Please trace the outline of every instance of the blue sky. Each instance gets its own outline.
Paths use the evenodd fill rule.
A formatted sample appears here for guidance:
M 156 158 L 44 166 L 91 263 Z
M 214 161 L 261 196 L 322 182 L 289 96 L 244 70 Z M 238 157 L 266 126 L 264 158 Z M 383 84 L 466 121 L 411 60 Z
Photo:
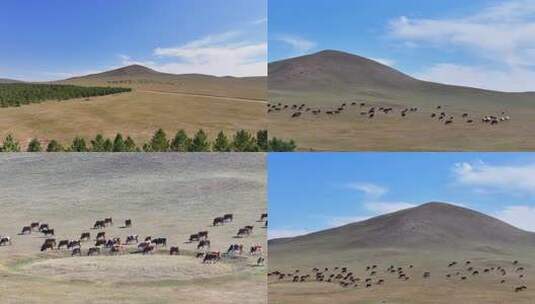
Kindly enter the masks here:
M 164 72 L 245 76 L 266 74 L 267 0 L 156 0 L 152 1 L 138 0 L 24 0 L 4 0 L 0 10 L 0 77 L 30 80 L 46 80 L 57 79 L 115 68 L 134 63 L 140 63 Z
M 268 157 L 268 196 L 270 219 L 269 238 L 297 235 L 333 227 L 433 201 L 447 202 L 463 206 L 494 216 L 523 229 L 535 231 L 535 160 L 535 154 L 523 153 L 270 153 Z
M 508 91 L 535 91 L 535 0 L 472 0 L 468 1 L 446 0 L 406 0 L 402 1 L 380 0 L 312 0 L 269 0 L 269 62 L 327 49 L 347 51 L 377 60 L 420 79 L 453 84 Z

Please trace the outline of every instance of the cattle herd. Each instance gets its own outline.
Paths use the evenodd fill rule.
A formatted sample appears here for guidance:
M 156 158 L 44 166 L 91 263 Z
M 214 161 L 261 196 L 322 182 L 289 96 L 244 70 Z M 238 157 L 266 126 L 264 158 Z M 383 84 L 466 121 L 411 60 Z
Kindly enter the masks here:
M 427 271 L 416 270 L 414 265 L 404 265 L 402 266 L 390 265 L 386 267 L 380 267 L 377 265 L 367 265 L 363 270 L 360 275 L 346 267 L 341 266 L 331 267 L 314 267 L 307 273 L 299 269 L 285 272 L 281 271 L 273 271 L 268 273 L 268 279 L 276 281 L 299 283 L 308 282 L 318 282 L 336 284 L 344 288 L 372 288 L 387 285 L 389 281 L 393 281 L 398 280 L 403 282 L 419 278 L 427 280 L 434 276 L 440 277 L 451 282 L 461 282 L 469 280 L 475 280 L 487 278 L 494 282 L 494 284 L 502 286 L 511 286 L 513 292 L 520 292 L 527 289 L 525 281 L 527 273 L 524 267 L 516 260 L 503 265 L 483 266 L 475 266 L 472 261 L 467 260 L 463 262 L 452 261 L 448 265 L 445 272 L 438 274 Z M 507 284 L 508 280 L 513 283 Z
M 359 102 L 353 101 L 351 102 L 344 102 L 331 108 L 325 109 L 317 107 L 311 107 L 304 104 L 295 104 L 271 103 L 267 104 L 267 113 L 285 112 L 289 114 L 291 118 L 298 118 L 303 116 L 308 113 L 314 117 L 318 117 L 324 114 L 329 117 L 333 117 L 346 111 L 350 108 L 357 108 L 359 116 L 372 119 L 382 115 L 386 117 L 396 117 L 396 114 L 403 118 L 407 118 L 411 114 L 419 111 L 419 107 L 408 107 L 396 109 L 390 106 L 380 106 L 367 104 L 366 102 Z M 450 125 L 455 123 L 474 124 L 476 121 L 475 117 L 466 112 L 461 115 L 450 113 L 444 110 L 444 106 L 438 106 L 435 107 L 429 117 L 445 125 Z M 493 126 L 511 119 L 503 110 L 500 114 L 489 114 L 483 115 L 480 119 L 481 123 Z
M 168 247 L 167 238 L 148 236 L 142 238 L 137 234 L 128 235 L 124 241 L 119 237 L 108 235 L 104 229 L 114 225 L 113 219 L 109 217 L 102 220 L 97 220 L 89 230 L 95 231 L 83 231 L 78 239 L 63 239 L 59 240 L 55 239 L 56 232 L 46 223 L 33 222 L 29 225 L 23 227 L 19 235 L 25 236 L 37 233 L 42 235 L 45 239 L 40 248 L 41 253 L 54 252 L 64 252 L 68 250 L 71 256 L 83 256 L 133 254 L 150 254 L 168 252 L 169 255 L 178 255 L 182 253 L 177 245 Z M 190 235 L 189 239 L 185 243 L 197 242 L 196 251 L 194 255 L 204 263 L 217 263 L 224 257 L 232 258 L 243 254 L 243 245 L 238 243 L 230 244 L 229 249 L 222 254 L 221 251 L 212 251 L 210 246 L 209 231 L 205 230 Z M 261 266 L 264 262 L 262 245 L 253 245 L 247 253 L 252 256 L 258 256 L 256 265 Z M 224 216 L 215 218 L 211 225 L 215 230 L 217 226 L 228 224 L 234 220 L 233 214 L 225 214 Z M 253 232 L 254 225 L 248 225 L 238 229 L 234 238 L 238 239 L 250 236 Z M 0 246 L 9 246 L 13 245 L 11 237 L 4 235 L 0 235 Z M 267 228 L 267 213 L 263 213 L 257 222 L 263 222 L 263 228 Z M 132 219 L 126 219 L 120 228 L 132 228 Z

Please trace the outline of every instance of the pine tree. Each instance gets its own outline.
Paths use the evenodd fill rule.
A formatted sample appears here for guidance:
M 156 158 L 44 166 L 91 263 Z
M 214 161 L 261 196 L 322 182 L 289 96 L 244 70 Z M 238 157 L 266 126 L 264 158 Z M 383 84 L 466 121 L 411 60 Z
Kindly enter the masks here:
M 286 142 L 277 138 L 272 138 L 269 142 L 268 151 L 271 152 L 291 152 L 295 151 L 296 147 L 295 141 L 291 140 L 287 142 Z
M 258 151 L 258 147 L 255 140 L 252 135 L 248 132 L 244 130 L 238 130 L 234 136 L 232 145 L 233 147 L 233 151 L 240 152 L 256 152 Z
M 126 148 L 125 143 L 121 134 L 119 133 L 118 133 L 115 138 L 113 144 L 113 152 L 125 152 L 126 150 Z
M 130 136 L 128 136 L 125 142 L 125 151 L 128 152 L 137 152 L 138 150 L 134 141 Z
M 75 152 L 88 152 L 88 151 L 85 140 L 84 138 L 77 136 L 73 139 L 72 145 L 71 143 L 70 151 Z
M 150 142 L 150 147 L 152 152 L 167 152 L 169 149 L 169 142 L 166 137 L 164 130 L 160 128 L 156 132 L 152 138 Z
M 101 134 L 97 134 L 94 140 L 91 141 L 92 149 L 90 149 L 94 152 L 106 152 L 104 145 L 105 141 L 103 135 Z
M 15 140 L 11 134 L 8 134 L 4 140 L 3 145 L 1 148 L 1 151 L 4 152 L 20 152 L 21 149 L 20 148 L 19 142 Z
M 231 146 L 229 141 L 227 137 L 223 132 L 224 131 L 220 131 L 217 136 L 215 141 L 213 145 L 213 151 L 218 152 L 227 152 L 231 151 Z
M 64 149 L 62 145 L 55 140 L 51 140 L 47 146 L 46 152 L 60 152 L 64 151 Z
M 266 130 L 260 130 L 257 132 L 256 141 L 259 151 L 267 151 L 268 149 L 268 131 Z
M 104 141 L 103 146 L 103 151 L 106 152 L 112 152 L 113 150 L 113 145 L 112 141 L 108 138 Z
M 210 148 L 210 144 L 207 137 L 206 133 L 201 129 L 194 135 L 191 146 L 189 151 L 194 152 L 209 152 Z
M 190 148 L 192 141 L 183 129 L 180 129 L 176 134 L 174 138 L 171 143 L 170 147 L 171 151 L 176 152 L 186 152 L 190 150 Z
M 42 152 L 41 144 L 40 143 L 38 139 L 34 138 L 30 141 L 30 142 L 27 149 L 27 152 Z

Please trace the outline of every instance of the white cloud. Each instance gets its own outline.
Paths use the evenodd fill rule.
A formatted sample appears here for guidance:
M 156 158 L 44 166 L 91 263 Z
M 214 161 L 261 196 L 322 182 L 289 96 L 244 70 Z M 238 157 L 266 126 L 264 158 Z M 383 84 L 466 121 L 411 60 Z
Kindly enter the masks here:
M 514 91 L 518 92 L 535 90 L 535 72 L 529 69 L 517 67 L 508 69 L 497 69 L 481 66 L 465 66 L 448 63 L 437 64 L 413 75 L 417 78 L 424 80 L 448 84 L 480 88 L 492 90 L 509 91 Z
M 159 71 L 178 74 L 191 73 L 197 73 L 224 76 L 230 75 L 235 76 L 263 76 L 267 75 L 267 43 L 263 42 L 257 43 L 251 43 L 240 40 L 241 32 L 232 31 L 221 34 L 208 36 L 176 47 L 159 47 L 154 50 L 154 55 L 159 57 L 172 58 L 179 61 L 150 65 L 149 66 Z
M 529 231 L 535 232 L 535 207 L 526 206 L 520 205 L 515 206 L 509 206 L 500 211 L 496 213 L 496 217 L 503 221 L 508 223 L 519 228 Z
M 463 50 L 467 50 L 491 63 L 491 67 L 483 66 L 460 66 L 447 63 L 433 67 L 429 70 L 420 73 L 426 80 L 440 81 L 445 80 L 450 83 L 511 91 L 520 91 L 535 90 L 535 39 L 535 0 L 515 0 L 488 7 L 479 12 L 472 15 L 458 18 L 432 19 L 413 19 L 403 16 L 391 21 L 389 25 L 390 33 L 393 37 L 403 40 L 403 44 L 431 46 L 451 49 L 457 47 Z M 511 76 L 508 81 L 502 81 L 507 76 Z M 520 84 L 513 83 L 520 80 Z M 459 77 L 456 82 L 454 77 Z
M 521 166 L 493 166 L 481 162 L 474 164 L 463 162 L 455 165 L 453 169 L 457 182 L 464 185 L 474 186 L 488 192 L 495 191 L 501 191 L 514 194 L 535 194 L 535 164 L 528 164 Z
M 346 185 L 347 188 L 359 191 L 364 193 L 365 196 L 372 198 L 377 198 L 382 196 L 388 192 L 388 189 L 379 185 L 373 184 L 374 183 L 360 182 L 353 182 L 355 183 L 350 183 Z
M 393 66 L 396 64 L 396 61 L 391 59 L 383 58 L 370 58 L 370 59 L 380 63 L 384 65 L 392 67 Z
M 258 19 L 253 21 L 252 24 L 257 25 L 263 24 L 267 23 L 268 19 L 266 18 L 260 18 Z
M 289 237 L 293 237 L 307 234 L 312 232 L 312 231 L 304 229 L 273 229 L 269 228 L 268 231 L 268 239 L 285 238 Z
M 273 40 L 281 42 L 286 44 L 293 48 L 296 53 L 302 54 L 307 52 L 316 47 L 317 44 L 314 42 L 301 37 L 285 34 L 281 34 L 279 35 L 275 35 L 273 39 Z

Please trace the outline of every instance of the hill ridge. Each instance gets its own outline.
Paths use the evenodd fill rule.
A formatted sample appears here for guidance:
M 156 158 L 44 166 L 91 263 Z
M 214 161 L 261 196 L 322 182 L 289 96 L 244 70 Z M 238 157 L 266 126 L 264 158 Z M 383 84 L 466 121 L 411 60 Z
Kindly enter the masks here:
M 535 233 L 525 231 L 492 217 L 471 209 L 442 202 L 429 202 L 416 207 L 402 210 L 378 216 L 365 220 L 296 237 L 270 240 L 270 244 L 275 247 L 290 244 L 302 246 L 312 245 L 322 247 L 324 241 L 329 246 L 342 249 L 354 247 L 367 248 L 395 246 L 400 247 L 458 246 L 462 247 L 467 246 L 503 244 L 516 244 L 523 243 L 535 245 Z

